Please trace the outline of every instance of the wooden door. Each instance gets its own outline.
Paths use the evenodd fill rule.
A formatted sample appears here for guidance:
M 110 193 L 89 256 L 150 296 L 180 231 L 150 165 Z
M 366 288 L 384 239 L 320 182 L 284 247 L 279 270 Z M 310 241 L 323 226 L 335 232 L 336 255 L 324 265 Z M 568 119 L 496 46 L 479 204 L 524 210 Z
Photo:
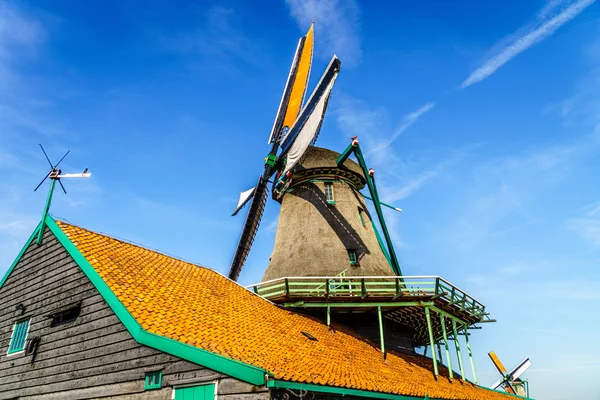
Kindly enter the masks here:
M 204 385 L 191 387 L 179 388 L 175 388 L 175 400 L 213 400 L 214 398 L 215 384 L 210 384 L 208 385 Z

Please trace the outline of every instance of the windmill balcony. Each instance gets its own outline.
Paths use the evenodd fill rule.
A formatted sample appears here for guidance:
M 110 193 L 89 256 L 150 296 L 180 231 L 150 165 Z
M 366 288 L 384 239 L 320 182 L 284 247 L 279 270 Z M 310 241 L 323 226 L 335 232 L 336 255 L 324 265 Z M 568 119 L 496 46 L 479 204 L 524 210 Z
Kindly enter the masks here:
M 439 276 L 358 276 L 310 277 L 305 276 L 278 278 L 246 287 L 260 296 L 286 308 L 327 309 L 329 323 L 330 311 L 337 314 L 350 313 L 355 314 L 378 310 L 387 319 L 412 329 L 415 346 L 428 345 L 432 338 L 435 343 L 443 340 L 444 336 L 452 336 L 457 331 L 464 331 L 477 323 L 493 322 L 483 304 L 465 292 Z M 439 318 L 428 317 L 429 312 L 438 314 Z

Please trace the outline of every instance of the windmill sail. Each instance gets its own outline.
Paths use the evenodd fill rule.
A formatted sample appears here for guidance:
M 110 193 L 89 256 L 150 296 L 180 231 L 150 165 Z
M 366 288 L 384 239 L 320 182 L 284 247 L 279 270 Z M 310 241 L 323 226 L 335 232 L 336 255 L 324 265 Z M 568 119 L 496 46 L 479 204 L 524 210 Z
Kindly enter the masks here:
M 283 129 L 292 125 L 300 111 L 305 94 L 312 62 L 313 46 L 314 42 L 313 31 L 314 24 L 312 24 L 307 34 L 299 40 L 296 52 L 279 107 L 277 112 L 275 121 L 269 138 L 268 143 L 278 142 Z
M 235 216 L 243 207 L 253 196 L 256 189 L 256 187 L 254 187 L 246 191 L 240 193 L 240 195 L 237 206 L 235 210 L 231 216 Z
M 320 122 L 326 110 L 327 101 L 332 88 L 339 71 L 341 64 L 340 60 L 334 55 L 326 70 L 294 124 L 289 131 L 285 138 L 282 139 L 282 152 L 279 157 L 280 159 L 287 154 L 302 132 L 306 132 L 305 127 L 310 118 L 313 122 L 316 114 Z M 314 127 L 314 132 L 309 143 L 313 143 L 319 132 L 320 124 Z M 319 113 L 317 107 L 321 110 Z
M 315 140 L 320 130 L 332 88 L 335 81 L 335 77 L 331 81 L 307 120 L 305 122 L 294 142 L 287 153 L 287 162 L 282 175 L 285 175 L 287 171 L 291 170 L 302 158 L 307 149 Z
M 299 114 L 304 100 L 308 83 L 312 60 L 314 39 L 313 38 L 313 30 L 314 24 L 312 24 L 306 36 L 294 82 L 288 104 L 288 106 L 283 123 L 283 128 L 292 126 Z
M 261 176 L 256 187 L 253 199 L 250 206 L 236 250 L 228 275 L 229 278 L 236 281 L 239 276 L 243 265 L 248 255 L 261 220 L 266 203 L 268 191 L 267 185 L 267 181 Z

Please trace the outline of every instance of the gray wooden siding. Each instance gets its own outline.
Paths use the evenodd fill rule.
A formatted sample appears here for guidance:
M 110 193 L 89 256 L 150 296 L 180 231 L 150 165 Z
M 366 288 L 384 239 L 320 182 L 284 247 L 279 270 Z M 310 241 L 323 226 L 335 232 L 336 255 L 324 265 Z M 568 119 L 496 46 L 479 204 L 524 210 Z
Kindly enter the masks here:
M 88 399 L 97 398 L 170 399 L 172 394 L 171 386 L 218 381 L 219 398 L 231 399 L 238 398 L 265 399 L 269 397 L 265 387 L 259 388 L 137 343 L 122 324 L 84 274 L 50 231 L 46 228 L 43 244 L 39 246 L 33 241 L 0 290 L 0 395 L 0 399 Z M 23 353 L 6 356 L 14 322 L 23 317 L 32 317 L 28 338 L 41 337 L 35 363 L 31 365 L 32 357 Z M 80 301 L 82 305 L 80 314 L 76 321 L 52 328 L 48 316 Z M 163 369 L 163 390 L 144 391 L 144 379 L 146 372 Z M 25 308 L 25 314 L 21 316 L 17 307 L 21 303 Z

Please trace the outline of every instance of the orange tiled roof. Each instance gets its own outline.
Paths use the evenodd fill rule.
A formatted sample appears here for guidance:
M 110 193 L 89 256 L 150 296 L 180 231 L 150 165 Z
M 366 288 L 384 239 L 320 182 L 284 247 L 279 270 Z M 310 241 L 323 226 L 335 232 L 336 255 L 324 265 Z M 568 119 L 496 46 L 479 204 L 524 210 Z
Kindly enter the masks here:
M 433 376 L 431 360 L 424 357 L 390 352 L 384 361 L 377 345 L 334 323 L 332 333 L 324 323 L 316 319 L 280 308 L 256 295 L 212 270 L 166 256 L 159 253 L 56 220 L 58 225 L 93 267 L 136 320 L 147 331 L 183 342 L 267 370 L 275 379 L 403 395 L 450 399 L 507 399 L 505 395 L 479 388 L 469 383 L 456 380 L 452 382 L 442 376 L 436 381 Z M 311 341 L 300 332 L 305 330 L 319 340 Z M 441 374 L 447 377 L 447 371 L 441 366 Z

